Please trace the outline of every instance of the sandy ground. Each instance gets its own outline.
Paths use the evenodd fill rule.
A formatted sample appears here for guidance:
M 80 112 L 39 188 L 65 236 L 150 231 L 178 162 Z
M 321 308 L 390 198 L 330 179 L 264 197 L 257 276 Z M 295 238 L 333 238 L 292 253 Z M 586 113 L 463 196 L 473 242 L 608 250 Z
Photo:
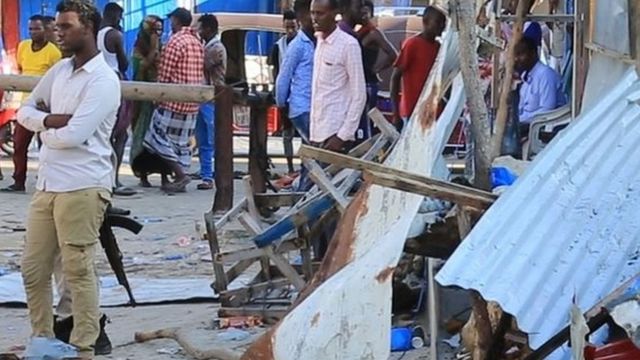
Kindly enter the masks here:
M 214 191 L 199 191 L 195 189 L 196 181 L 191 183 L 186 194 L 167 196 L 157 187 L 146 189 L 139 188 L 128 166 L 122 168 L 122 183 L 138 190 L 139 194 L 132 197 L 114 197 L 114 205 L 131 210 L 133 216 L 146 226 L 138 236 L 120 230 L 116 234 L 125 257 L 126 270 L 130 276 L 160 278 L 193 277 L 207 277 L 213 279 L 209 250 L 205 241 L 198 240 L 197 227 L 203 227 L 203 214 L 211 207 Z M 189 359 L 177 343 L 171 340 L 158 340 L 142 344 L 133 344 L 133 334 L 137 331 L 147 331 L 170 327 L 188 328 L 195 345 L 203 349 L 219 346 L 231 347 L 241 351 L 264 329 L 251 329 L 249 338 L 241 341 L 224 341 L 222 330 L 212 330 L 212 324 L 217 315 L 217 303 L 194 304 L 190 303 L 173 305 L 107 308 L 103 311 L 112 319 L 107 329 L 114 345 L 114 353 L 105 359 Z M 27 194 L 10 194 L 0 193 L 0 271 L 18 271 L 24 233 L 24 222 L 30 198 L 34 190 L 35 172 L 37 161 L 30 160 Z M 0 353 L 25 344 L 29 335 L 27 309 L 0 307 Z M 220 237 L 223 249 L 228 250 L 249 246 L 250 236 L 238 222 L 226 225 Z M 391 359 L 429 359 L 427 349 L 392 354 Z M 5 178 L 0 184 L 0 188 L 12 184 L 10 177 L 12 170 L 10 159 L 3 157 L 0 161 Z M 103 255 L 97 260 L 100 275 L 112 274 Z M 451 350 L 442 343 L 440 359 L 451 358 Z M 240 183 L 236 181 L 235 201 L 242 197 Z M 281 160 L 275 159 L 277 170 L 282 173 L 285 169 Z M 240 161 L 236 166 L 236 170 L 246 170 L 246 161 Z M 186 244 L 179 245 L 178 240 L 183 237 L 189 239 Z M 158 186 L 160 178 L 152 177 L 151 182 Z M 166 259 L 180 257 L 177 261 Z

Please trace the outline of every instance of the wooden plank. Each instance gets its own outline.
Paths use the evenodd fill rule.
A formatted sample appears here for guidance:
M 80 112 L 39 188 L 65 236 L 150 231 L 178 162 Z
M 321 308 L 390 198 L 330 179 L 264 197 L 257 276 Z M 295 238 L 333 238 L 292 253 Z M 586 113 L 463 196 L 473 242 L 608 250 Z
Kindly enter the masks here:
M 280 271 L 293 285 L 300 292 L 305 285 L 305 282 L 299 274 L 295 270 L 287 260 L 281 254 L 275 253 L 271 247 L 267 247 L 265 250 L 270 260 L 273 261 L 276 266 Z
M 496 196 L 491 193 L 479 191 L 469 191 L 470 188 L 455 184 L 424 177 L 420 182 L 414 179 L 404 178 L 404 175 L 394 175 L 372 171 L 367 171 L 364 176 L 366 180 L 370 181 L 375 184 L 407 192 L 419 194 L 427 197 L 431 197 L 479 209 L 484 209 L 489 207 L 495 201 Z
M 378 141 L 382 134 L 377 134 L 363 142 L 354 148 L 350 151 L 349 151 L 348 155 L 354 157 L 359 158 L 365 155 Z M 334 164 L 330 164 L 325 170 L 328 174 L 335 175 L 341 168 Z
M 230 210 L 224 213 L 224 215 L 218 219 L 215 223 L 216 229 L 220 229 L 230 221 L 231 221 L 241 212 L 246 209 L 247 203 L 247 198 L 244 198 Z
M 254 238 L 254 242 L 260 247 L 264 247 L 277 241 L 287 234 L 295 230 L 300 226 L 307 223 L 312 219 L 316 219 L 335 206 L 335 201 L 327 194 L 317 193 L 306 199 L 304 199 L 293 208 L 289 214 L 271 226 L 262 233 Z M 338 181 L 336 179 L 343 175 L 339 190 L 343 195 L 352 188 L 360 176 L 359 171 L 347 170 L 336 175 L 332 181 L 335 185 Z M 387 138 L 378 136 L 372 145 L 363 156 L 363 159 L 372 159 L 389 143 Z
M 161 102 L 166 101 L 189 102 L 195 102 L 200 103 L 212 101 L 216 98 L 215 94 L 217 93 L 212 86 L 198 85 L 191 85 L 127 81 L 121 81 L 121 92 L 124 99 L 138 101 L 148 101 Z M 31 92 L 40 79 L 38 76 L 14 75 L 0 75 L 0 89 L 11 91 L 20 91 Z
M 252 96 L 250 99 L 250 122 L 249 141 L 250 145 L 249 152 L 249 160 L 248 169 L 251 180 L 251 185 L 253 190 L 251 194 L 262 193 L 266 192 L 268 162 L 267 151 L 267 99 L 260 96 Z
M 214 212 L 231 210 L 233 206 L 234 183 L 233 158 L 233 93 L 230 86 L 216 86 L 216 93 L 220 96 L 216 97 L 215 110 L 215 161 L 214 165 L 215 169 L 215 195 L 213 207 Z
M 238 218 L 238 220 L 243 226 L 249 232 L 251 236 L 255 236 L 261 233 L 263 229 L 259 222 L 253 217 L 246 212 L 243 212 Z
M 255 259 L 266 255 L 263 248 L 252 247 L 250 248 L 237 250 L 219 254 L 213 259 L 221 264 L 228 263 L 238 261 L 246 259 Z M 295 239 L 284 241 L 280 244 L 276 251 L 278 253 L 284 253 L 296 250 L 304 246 L 302 242 L 301 244 L 301 239 Z
M 309 172 L 308 174 L 315 184 L 332 197 L 336 202 L 336 204 L 341 212 L 345 210 L 348 205 L 348 201 L 338 190 L 332 183 L 320 165 L 315 161 L 307 158 L 303 158 L 302 162 Z
M 292 192 L 290 193 L 264 193 L 254 194 L 255 205 L 259 208 L 266 207 L 289 207 L 294 205 L 304 197 L 306 193 L 302 192 Z
M 374 124 L 378 127 L 382 134 L 388 138 L 392 143 L 398 140 L 401 134 L 397 130 L 384 116 L 381 111 L 376 108 L 371 109 L 368 114 L 368 115 Z
M 305 225 L 298 228 L 298 232 L 299 236 L 304 242 L 304 247 L 300 249 L 300 255 L 302 259 L 303 266 L 302 267 L 302 272 L 306 279 L 311 279 L 313 275 L 313 271 L 311 250 L 311 240 L 310 231 L 309 227 Z
M 254 193 L 254 188 L 253 181 L 251 176 L 245 176 L 243 179 L 243 188 L 245 195 L 247 199 L 247 210 L 251 217 L 253 217 L 258 223 L 261 215 L 256 205 L 255 201 L 253 197 Z
M 222 296 L 229 298 L 240 296 L 249 299 L 267 290 L 280 288 L 285 287 L 290 285 L 289 279 L 284 278 L 281 278 L 268 281 L 254 284 L 244 287 L 236 289 L 224 291 L 219 294 Z
M 215 224 L 215 219 L 214 212 L 211 211 L 206 213 L 204 217 L 207 234 L 207 238 L 212 258 L 214 260 L 216 256 L 220 251 Z M 215 280 L 213 284 L 214 290 L 219 293 L 227 289 L 228 281 L 222 265 L 213 261 L 212 264 L 215 277 Z
M 259 316 L 267 319 L 271 318 L 280 319 L 284 317 L 287 313 L 289 308 L 287 307 L 278 307 L 274 306 L 270 307 L 260 306 L 249 307 L 249 306 L 235 308 L 223 307 L 219 309 L 218 313 L 219 317 L 247 316 Z
M 243 259 L 235 264 L 230 268 L 226 272 L 226 279 L 227 283 L 231 283 L 246 270 L 257 260 L 253 259 Z M 214 281 L 214 289 L 216 285 Z
M 323 162 L 340 164 L 342 166 L 367 171 L 364 177 L 380 185 L 395 188 L 400 187 L 399 190 L 414 192 L 426 196 L 436 197 L 440 199 L 454 202 L 476 207 L 485 208 L 492 204 L 497 197 L 493 194 L 488 192 L 440 180 L 430 178 L 409 172 L 391 168 L 381 164 L 369 161 L 353 158 L 346 155 L 336 153 L 303 145 L 300 150 L 301 157 L 313 157 Z
M 256 236 L 253 240 L 260 248 L 272 244 L 287 234 L 295 230 L 297 227 L 307 223 L 312 219 L 316 219 L 334 206 L 335 202 L 329 195 L 323 194 L 318 194 L 321 195 L 308 202 L 291 214 L 287 216 L 268 228 L 262 233 Z
M 601 45 L 592 42 L 588 42 L 584 44 L 585 48 L 589 50 L 617 60 L 627 64 L 635 65 L 635 60 L 628 54 L 620 53 L 614 50 L 609 49 Z

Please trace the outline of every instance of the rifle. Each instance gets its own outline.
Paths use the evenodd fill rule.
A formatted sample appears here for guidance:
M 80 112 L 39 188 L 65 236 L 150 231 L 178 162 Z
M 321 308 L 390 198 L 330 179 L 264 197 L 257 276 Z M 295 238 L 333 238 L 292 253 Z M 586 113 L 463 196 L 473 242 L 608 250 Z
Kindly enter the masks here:
M 112 228 L 117 227 L 126 229 L 137 235 L 142 230 L 143 225 L 132 219 L 126 216 L 110 214 L 108 210 L 100 230 L 100 241 L 105 252 L 110 265 L 117 279 L 119 284 L 123 286 L 126 290 L 129 298 L 129 304 L 136 307 L 136 302 L 133 296 L 124 268 L 122 260 L 123 256 L 118 246 L 117 241 L 113 233 Z

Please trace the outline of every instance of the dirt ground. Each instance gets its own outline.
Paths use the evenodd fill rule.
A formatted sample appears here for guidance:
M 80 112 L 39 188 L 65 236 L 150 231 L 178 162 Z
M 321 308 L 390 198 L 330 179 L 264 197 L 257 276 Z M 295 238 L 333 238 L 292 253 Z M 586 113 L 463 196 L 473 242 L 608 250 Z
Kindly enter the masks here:
M 204 231 L 203 216 L 212 206 L 214 191 L 196 191 L 197 180 L 191 183 L 187 193 L 168 196 L 157 187 L 146 189 L 140 188 L 127 165 L 122 167 L 122 183 L 137 190 L 139 194 L 129 197 L 114 197 L 114 206 L 131 210 L 133 216 L 145 226 L 138 236 L 119 229 L 116 233 L 123 254 L 127 274 L 132 277 L 167 278 L 187 277 L 192 278 L 202 277 L 213 280 L 213 273 L 210 253 L 206 241 L 199 240 L 199 231 Z M 111 319 L 108 332 L 115 346 L 111 359 L 187 359 L 176 342 L 169 340 L 159 340 L 144 344 L 131 345 L 134 332 L 155 330 L 170 327 L 187 327 L 194 332 L 195 343 L 204 348 L 216 343 L 216 332 L 212 331 L 212 322 L 217 316 L 218 303 L 190 304 L 108 308 L 103 310 Z M 30 160 L 26 194 L 14 194 L 0 193 L 0 273 L 18 271 L 24 236 L 24 223 L 30 199 L 34 191 L 37 162 Z M 0 307 L 0 354 L 16 346 L 24 345 L 29 335 L 27 309 Z M 221 233 L 220 239 L 223 249 L 233 249 L 249 245 L 249 237 L 239 223 L 229 223 Z M 0 159 L 5 179 L 0 182 L 0 188 L 11 184 L 12 163 L 6 156 Z M 99 251 L 98 267 L 100 275 L 112 275 L 105 257 Z M 236 182 L 235 200 L 242 197 L 240 183 Z M 246 345 L 249 341 L 228 342 L 232 347 Z M 241 162 L 235 166 L 237 170 L 246 171 L 246 164 Z M 152 177 L 151 182 L 159 186 L 159 177 Z
M 123 253 L 126 270 L 130 276 L 157 278 L 202 277 L 214 279 L 207 242 L 198 239 L 198 228 L 204 229 L 202 216 L 211 207 L 214 191 L 199 191 L 195 189 L 196 181 L 192 182 L 186 194 L 167 196 L 157 187 L 147 189 L 139 188 L 128 166 L 122 168 L 122 182 L 140 192 L 133 197 L 114 197 L 114 205 L 131 210 L 133 216 L 145 226 L 139 236 L 122 231 L 116 233 Z M 112 319 L 107 328 L 114 346 L 113 354 L 102 359 L 190 359 L 173 340 L 157 340 L 142 344 L 133 343 L 133 334 L 138 331 L 149 331 L 171 327 L 188 328 L 195 345 L 203 349 L 222 346 L 241 352 L 265 329 L 259 328 L 251 329 L 244 340 L 226 340 L 223 330 L 213 330 L 212 325 L 217 316 L 218 303 L 211 303 L 140 306 L 135 308 L 121 307 L 102 309 Z M 24 234 L 24 222 L 30 198 L 34 190 L 36 161 L 30 161 L 27 194 L 10 194 L 0 193 L 0 271 L 19 271 L 19 264 Z M 25 344 L 29 335 L 28 315 L 26 308 L 0 307 L 0 353 L 9 351 Z M 221 247 L 226 250 L 249 246 L 250 236 L 238 222 L 227 224 L 220 235 Z M 429 359 L 427 348 L 405 353 L 393 353 L 390 359 Z M 1 188 L 11 184 L 10 176 L 12 171 L 10 159 L 0 157 L 0 162 L 5 178 L 0 184 Z M 100 275 L 111 275 L 111 271 L 103 255 L 97 260 Z M 452 351 L 445 345 L 439 346 L 441 353 L 440 359 L 451 358 Z M 236 181 L 235 202 L 242 198 L 240 183 Z M 235 170 L 246 170 L 246 162 L 239 161 Z M 285 172 L 281 161 L 276 161 L 277 171 Z M 151 182 L 158 186 L 160 178 L 152 177 Z

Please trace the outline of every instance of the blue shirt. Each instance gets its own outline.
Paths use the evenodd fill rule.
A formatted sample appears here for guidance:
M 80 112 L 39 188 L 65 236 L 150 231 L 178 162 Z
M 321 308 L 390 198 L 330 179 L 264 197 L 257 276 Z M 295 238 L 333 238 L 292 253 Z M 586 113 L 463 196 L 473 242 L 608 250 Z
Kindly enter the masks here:
M 289 109 L 289 117 L 292 118 L 311 111 L 311 95 L 313 68 L 314 53 L 315 49 L 314 43 L 303 31 L 299 31 L 296 36 L 289 45 L 280 69 L 276 82 L 275 94 L 277 107 L 285 107 L 288 103 Z
M 519 122 L 524 123 L 530 123 L 534 117 L 540 113 L 550 111 L 558 108 L 566 104 L 566 99 L 562 89 L 562 84 L 559 74 L 549 67 L 538 61 L 534 67 L 529 71 L 524 73 L 522 76 L 523 81 L 520 89 L 519 112 Z

